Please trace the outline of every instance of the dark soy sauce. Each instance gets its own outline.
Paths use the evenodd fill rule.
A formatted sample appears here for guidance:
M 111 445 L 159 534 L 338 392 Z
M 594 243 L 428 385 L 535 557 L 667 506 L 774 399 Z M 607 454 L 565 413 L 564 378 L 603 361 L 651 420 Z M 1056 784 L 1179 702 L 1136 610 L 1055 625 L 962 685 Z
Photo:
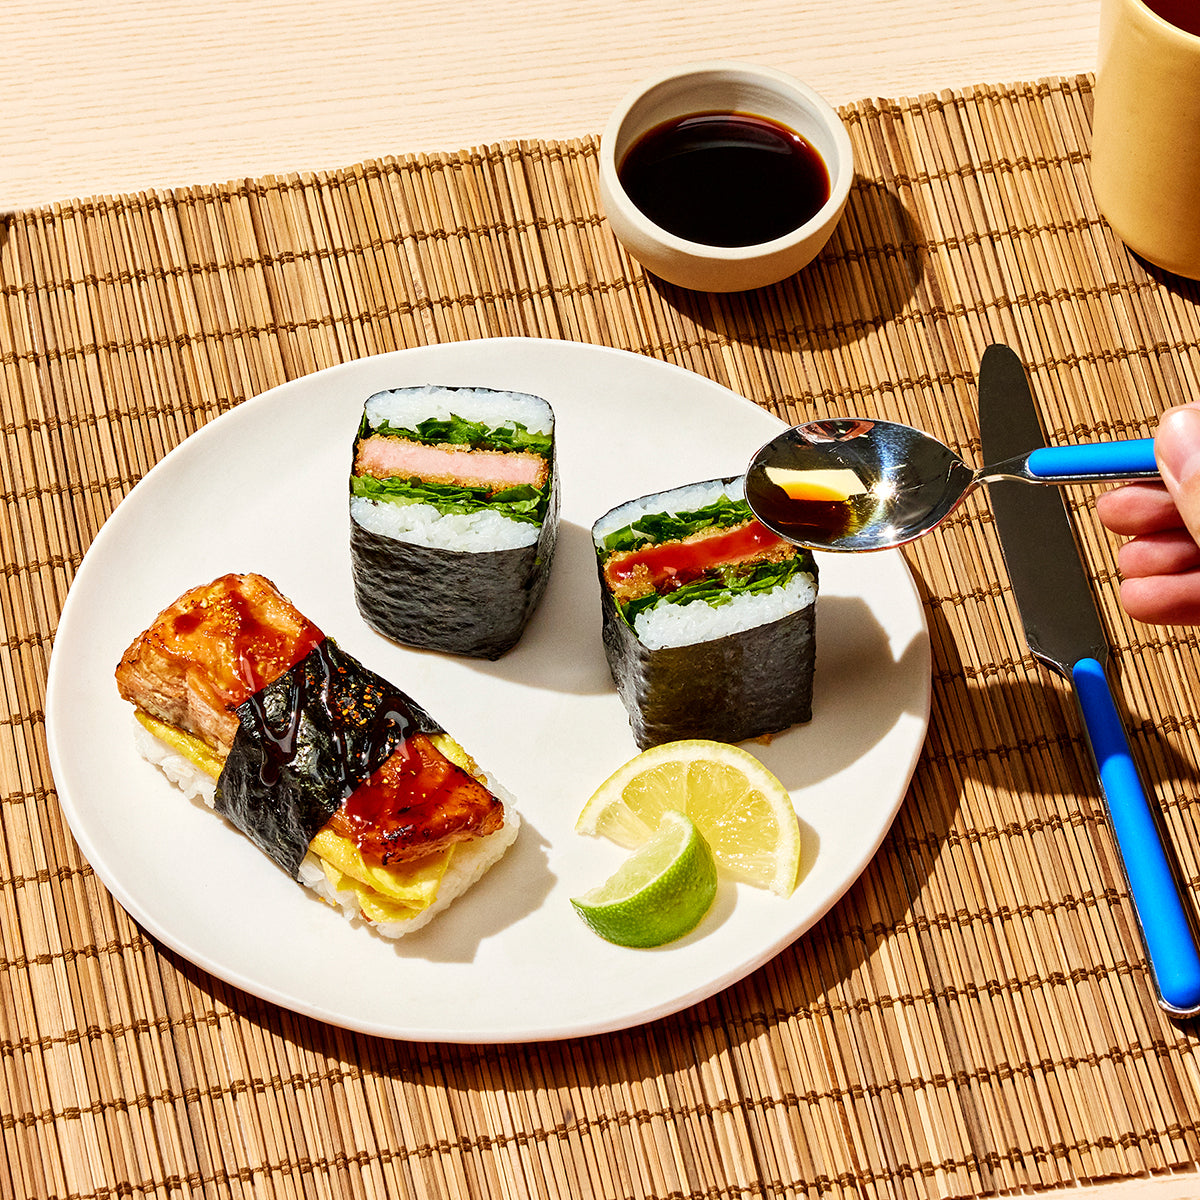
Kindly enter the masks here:
M 822 544 L 854 535 L 874 516 L 878 503 L 876 498 L 868 493 L 843 499 L 826 498 L 822 496 L 791 495 L 768 479 L 761 467 L 753 467 L 746 477 L 747 494 L 752 494 L 755 514 L 770 528 L 787 538 L 794 538 L 802 544 L 810 538 Z
M 620 182 L 637 207 L 657 225 L 675 235 L 702 244 L 720 247 L 738 247 L 764 243 L 793 232 L 817 213 L 830 197 L 829 171 L 816 149 L 798 133 L 766 117 L 734 112 L 705 112 L 674 119 L 652 129 L 631 146 L 619 169 Z
M 791 499 L 781 490 L 767 484 L 756 497 L 756 507 L 762 518 L 783 535 L 796 538 L 802 542 L 808 538 L 814 538 L 822 543 L 846 537 L 857 531 L 864 522 L 850 500 Z

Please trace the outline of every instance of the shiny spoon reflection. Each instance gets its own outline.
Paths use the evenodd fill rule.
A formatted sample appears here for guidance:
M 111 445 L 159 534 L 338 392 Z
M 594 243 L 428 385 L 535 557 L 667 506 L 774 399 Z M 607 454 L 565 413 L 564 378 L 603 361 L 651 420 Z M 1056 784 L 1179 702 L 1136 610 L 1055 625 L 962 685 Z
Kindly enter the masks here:
M 1041 448 L 994 465 L 973 470 L 945 445 L 924 432 L 900 423 L 847 417 L 795 426 L 765 444 L 752 459 L 745 476 L 745 495 L 752 512 L 766 527 L 797 545 L 828 551 L 870 551 L 900 546 L 932 530 L 950 514 L 976 485 L 990 480 L 1013 479 L 1042 485 L 1156 477 L 1153 438 Z

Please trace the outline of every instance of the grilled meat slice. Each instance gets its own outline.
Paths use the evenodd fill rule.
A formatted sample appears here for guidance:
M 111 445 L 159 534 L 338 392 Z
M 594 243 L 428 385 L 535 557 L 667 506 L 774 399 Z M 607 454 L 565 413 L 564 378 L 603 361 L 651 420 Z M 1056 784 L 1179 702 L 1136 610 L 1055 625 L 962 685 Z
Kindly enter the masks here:
M 526 451 L 503 451 L 476 449 L 461 445 L 429 445 L 397 437 L 374 435 L 359 442 L 354 474 L 383 478 L 392 477 L 415 478 L 431 483 L 487 488 L 493 492 L 522 485 L 542 487 L 549 477 L 549 463 L 540 455 Z
M 235 710 L 247 697 L 294 665 L 320 640 L 323 634 L 262 576 L 227 574 L 210 583 L 189 590 L 167 609 L 128 647 L 115 672 L 120 695 L 148 714 L 198 737 L 224 758 L 239 727 Z
M 456 843 L 496 832 L 504 824 L 504 805 L 480 782 L 444 756 L 427 735 L 414 734 L 380 768 L 345 801 L 324 827 L 356 844 L 365 860 L 384 865 L 414 860 Z

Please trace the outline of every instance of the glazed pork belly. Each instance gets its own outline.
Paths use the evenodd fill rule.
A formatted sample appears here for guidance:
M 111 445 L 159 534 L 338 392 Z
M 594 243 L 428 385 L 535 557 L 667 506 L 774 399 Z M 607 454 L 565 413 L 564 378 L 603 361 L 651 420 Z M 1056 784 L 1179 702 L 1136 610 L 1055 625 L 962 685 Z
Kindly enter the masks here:
M 221 760 L 228 760 L 240 733 L 246 741 L 248 728 L 259 728 L 258 751 L 271 770 L 295 769 L 305 753 L 298 734 L 291 748 L 274 728 L 275 713 L 268 714 L 255 697 L 314 655 L 319 662 L 328 639 L 261 575 L 228 575 L 189 591 L 162 612 L 125 652 L 115 673 L 119 692 L 141 713 L 200 740 Z M 367 737 L 357 752 L 383 760 L 361 780 L 330 780 L 330 787 L 351 788 L 328 813 L 328 828 L 354 842 L 366 860 L 381 865 L 414 860 L 461 841 L 494 833 L 504 822 L 503 804 L 480 782 L 444 755 L 434 742 L 439 729 L 418 727 L 426 714 L 404 716 L 408 726 L 387 755 Z M 317 690 L 308 700 L 319 722 L 353 727 L 361 715 L 353 705 Z M 398 720 L 399 699 L 390 697 L 391 717 Z M 295 723 L 308 714 L 297 711 L 286 716 Z M 332 671 L 349 670 L 339 657 Z

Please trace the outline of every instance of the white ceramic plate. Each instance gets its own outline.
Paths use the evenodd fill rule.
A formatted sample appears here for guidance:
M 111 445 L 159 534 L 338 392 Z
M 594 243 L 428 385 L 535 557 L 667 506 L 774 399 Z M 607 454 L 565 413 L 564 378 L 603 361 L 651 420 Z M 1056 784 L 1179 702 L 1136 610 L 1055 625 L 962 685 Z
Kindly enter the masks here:
M 103 527 L 82 563 L 62 614 L 48 678 L 47 721 L 50 756 L 61 805 L 84 855 L 117 900 L 151 934 L 214 976 L 283 1007 L 350 1029 L 395 1038 L 472 1042 L 528 1041 L 615 1030 L 680 1010 L 742 978 L 810 928 L 848 888 L 874 854 L 905 794 L 929 721 L 930 657 L 923 608 L 900 553 L 821 556 L 814 720 L 753 749 L 791 790 L 805 835 L 801 880 L 789 900 L 723 881 L 714 908 L 693 935 L 658 951 L 622 950 L 592 935 L 567 901 L 611 874 L 625 852 L 574 832 L 574 819 L 596 786 L 637 751 L 600 645 L 600 602 L 589 529 L 593 520 L 620 501 L 693 481 L 741 472 L 756 449 L 783 426 L 775 417 L 710 381 L 658 360 L 560 340 L 498 339 L 422 347 L 355 361 L 283 384 L 211 422 L 149 472 Z M 524 828 L 506 859 L 426 929 L 393 944 L 347 922 L 281 871 L 221 818 L 186 800 L 133 750 L 131 708 L 117 696 L 112 673 L 126 645 L 184 590 L 229 571 L 264 573 L 338 644 L 418 699 L 517 797 Z M 346 491 L 352 441 L 366 396 L 384 388 L 425 383 L 498 387 L 541 394 L 556 410 L 563 520 L 548 592 L 519 645 L 496 664 L 398 648 L 366 627 L 355 609 L 350 572 Z

